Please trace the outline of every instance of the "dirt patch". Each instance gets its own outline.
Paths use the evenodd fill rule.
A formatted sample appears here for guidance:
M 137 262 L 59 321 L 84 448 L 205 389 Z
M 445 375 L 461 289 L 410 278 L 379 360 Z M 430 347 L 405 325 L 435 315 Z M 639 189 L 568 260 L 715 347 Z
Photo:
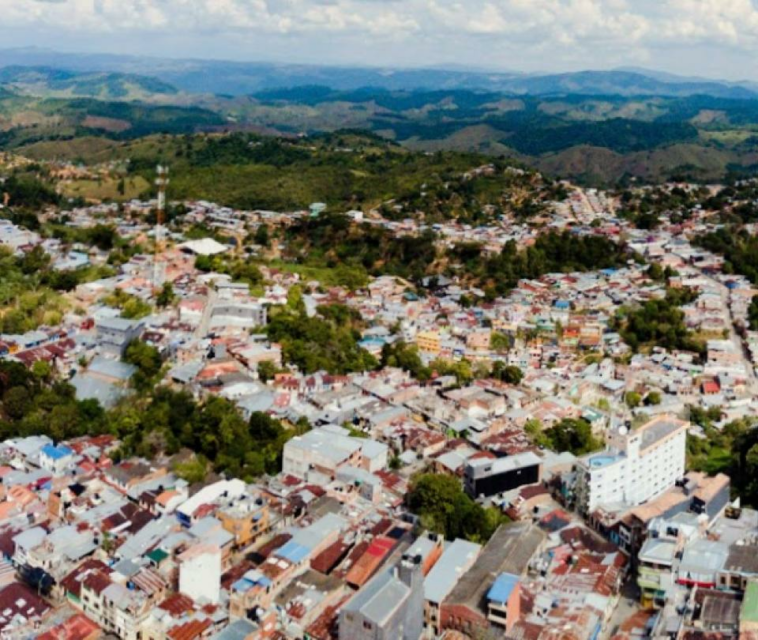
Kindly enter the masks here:
M 82 126 L 89 128 L 99 129 L 114 133 L 120 133 L 129 130 L 132 126 L 131 122 L 112 118 L 92 116 L 88 115 L 82 123 Z

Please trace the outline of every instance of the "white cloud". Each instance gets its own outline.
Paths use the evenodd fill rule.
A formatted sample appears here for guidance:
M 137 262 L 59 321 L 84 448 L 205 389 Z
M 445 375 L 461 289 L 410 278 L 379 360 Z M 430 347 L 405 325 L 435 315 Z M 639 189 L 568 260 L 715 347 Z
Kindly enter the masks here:
M 0 0 L 0 14 L 5 28 L 58 30 L 66 34 L 116 35 L 122 38 L 158 33 L 190 41 L 196 35 L 214 33 L 240 41 L 246 37 L 253 43 L 257 38 L 295 38 L 299 53 L 357 42 L 365 46 L 364 57 L 371 58 L 384 42 L 405 48 L 409 64 L 423 61 L 445 60 L 471 63 L 495 54 L 534 62 L 533 58 L 541 55 L 544 66 L 566 62 L 591 67 L 649 58 L 652 51 L 698 46 L 744 52 L 746 72 L 750 55 L 758 52 L 758 9 L 754 0 Z M 387 52 L 396 63 L 403 51 Z M 360 49 L 354 53 L 359 62 L 362 54 Z

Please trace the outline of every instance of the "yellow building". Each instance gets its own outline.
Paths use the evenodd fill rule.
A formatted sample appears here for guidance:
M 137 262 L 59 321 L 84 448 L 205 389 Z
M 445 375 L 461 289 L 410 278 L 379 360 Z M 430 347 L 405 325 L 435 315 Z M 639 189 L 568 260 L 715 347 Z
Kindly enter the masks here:
M 441 338 L 439 332 L 435 331 L 425 331 L 417 334 L 416 339 L 416 343 L 420 351 L 428 352 L 434 354 L 439 354 L 441 347 Z
M 216 515 L 225 530 L 235 536 L 235 548 L 243 548 L 248 546 L 269 529 L 269 507 L 264 499 L 258 500 L 247 500 L 237 503 L 230 507 L 219 510 Z

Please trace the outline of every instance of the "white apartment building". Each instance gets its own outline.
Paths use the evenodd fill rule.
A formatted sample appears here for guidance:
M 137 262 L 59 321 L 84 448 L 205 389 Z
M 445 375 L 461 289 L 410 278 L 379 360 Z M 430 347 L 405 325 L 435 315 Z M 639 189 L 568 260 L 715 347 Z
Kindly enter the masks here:
M 614 430 L 608 437 L 607 451 L 586 456 L 578 461 L 576 483 L 577 506 L 582 513 L 589 514 L 600 508 L 610 511 L 618 510 L 639 505 L 657 496 L 675 484 L 685 473 L 686 435 L 690 423 L 666 415 L 655 418 L 638 429 L 628 430 L 625 426 Z

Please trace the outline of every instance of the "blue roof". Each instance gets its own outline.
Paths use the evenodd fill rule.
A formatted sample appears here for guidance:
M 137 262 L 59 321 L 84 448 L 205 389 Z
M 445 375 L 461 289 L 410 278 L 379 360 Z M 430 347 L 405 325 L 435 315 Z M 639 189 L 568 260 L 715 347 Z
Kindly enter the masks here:
M 513 574 L 505 573 L 501 573 L 498 577 L 488 592 L 487 597 L 488 601 L 504 604 L 508 601 L 514 589 L 519 582 L 519 577 Z
M 293 563 L 294 564 L 298 563 L 308 556 L 310 549 L 291 540 L 277 550 L 276 555 Z
M 71 449 L 63 445 L 55 446 L 49 444 L 42 447 L 42 453 L 48 457 L 53 459 L 58 460 L 72 454 L 73 453 Z
M 257 585 L 264 587 L 268 587 L 272 584 L 271 580 L 256 570 L 252 570 L 247 572 L 244 576 L 231 585 L 233 590 L 239 592 L 245 592 Z

